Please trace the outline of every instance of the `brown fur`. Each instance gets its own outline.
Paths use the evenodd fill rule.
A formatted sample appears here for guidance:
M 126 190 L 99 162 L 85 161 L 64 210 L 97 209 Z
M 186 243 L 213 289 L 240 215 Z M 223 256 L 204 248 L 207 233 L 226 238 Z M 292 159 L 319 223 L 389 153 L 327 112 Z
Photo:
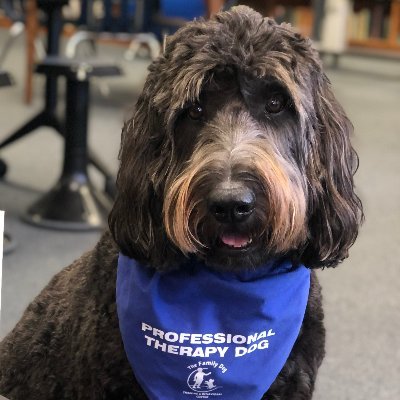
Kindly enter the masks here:
M 166 271 L 180 267 L 189 254 L 202 260 L 212 268 L 234 271 L 240 268 L 256 268 L 271 258 L 287 258 L 312 268 L 335 266 L 347 257 L 363 217 L 361 203 L 354 192 L 353 175 L 357 167 L 357 157 L 350 143 L 352 126 L 333 94 L 316 52 L 309 42 L 286 25 L 278 25 L 246 7 L 237 7 L 231 11 L 219 14 L 209 21 L 195 21 L 184 27 L 168 40 L 164 54 L 149 67 L 149 74 L 132 119 L 123 128 L 117 198 L 110 217 L 110 231 L 103 236 L 94 250 L 83 256 L 56 276 L 28 308 L 19 323 L 0 345 L 0 393 L 14 400 L 99 399 L 138 400 L 147 399 L 134 377 L 125 355 L 119 331 L 115 300 L 115 288 L 117 257 L 119 250 L 150 268 Z M 324 330 L 320 287 L 313 270 L 307 308 L 300 334 L 282 371 L 263 398 L 270 400 L 311 400 L 318 368 L 324 356 Z M 221 222 L 212 215 L 210 203 L 226 193 L 244 193 L 255 201 L 245 221 Z M 250 248 L 238 253 L 220 251 L 217 240 L 226 232 L 249 236 L 252 240 Z M 278 93 L 288 99 L 279 114 L 266 111 L 265 103 L 270 93 Z M 205 111 L 201 119 L 191 118 L 190 109 L 199 102 Z
M 295 144 L 295 154 L 290 156 L 291 169 L 297 169 L 294 174 L 307 201 L 307 218 L 305 243 L 297 249 L 297 258 L 311 268 L 336 265 L 347 257 L 349 248 L 355 240 L 362 217 L 361 204 L 353 189 L 353 175 L 357 167 L 357 157 L 350 143 L 352 125 L 334 96 L 328 79 L 323 72 L 317 52 L 312 48 L 310 41 L 293 32 L 288 25 L 278 25 L 245 7 L 240 7 L 233 11 L 219 14 L 211 21 L 196 21 L 184 27 L 168 40 L 164 55 L 152 64 L 134 116 L 124 127 L 120 170 L 118 176 L 119 195 L 110 218 L 110 225 L 115 239 L 125 254 L 160 268 L 169 268 L 182 262 L 181 253 L 174 244 L 185 245 L 181 250 L 190 251 L 198 247 L 198 241 L 191 237 L 187 224 L 189 217 L 184 190 L 179 195 L 179 208 L 187 214 L 173 231 L 169 228 L 169 239 L 159 213 L 163 208 L 166 227 L 172 217 L 167 202 L 177 203 L 178 197 L 166 189 L 179 185 L 183 173 L 189 177 L 195 171 L 183 170 L 188 159 L 182 158 L 174 136 L 175 125 L 181 110 L 199 99 L 203 88 L 217 75 L 226 73 L 230 68 L 240 73 L 240 80 L 249 82 L 274 80 L 279 82 L 290 95 L 297 118 L 298 135 L 284 144 L 281 135 L 277 141 L 271 126 L 262 128 L 270 141 L 263 146 L 278 147 L 264 150 L 262 155 L 276 161 L 280 158 L 278 175 L 287 177 L 288 171 L 279 155 L 288 156 L 288 147 Z M 193 157 L 211 156 L 211 151 L 223 151 L 224 147 L 215 141 L 204 146 L 198 141 L 198 150 L 192 149 Z M 296 205 L 296 211 L 301 219 L 301 207 Z M 197 159 L 191 162 L 198 169 Z M 260 165 L 257 170 L 262 173 L 264 169 Z M 287 131 L 293 130 L 293 126 L 287 126 Z M 154 253 L 154 246 L 161 249 Z M 217 135 L 218 127 L 212 133 Z

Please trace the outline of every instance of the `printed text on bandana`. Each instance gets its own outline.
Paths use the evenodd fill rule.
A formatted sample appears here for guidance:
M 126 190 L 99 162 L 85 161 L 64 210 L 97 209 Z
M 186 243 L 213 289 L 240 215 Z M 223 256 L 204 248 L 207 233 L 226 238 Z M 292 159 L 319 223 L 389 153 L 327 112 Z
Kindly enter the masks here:
M 247 336 L 237 334 L 225 333 L 207 333 L 203 334 L 166 331 L 161 330 L 146 323 L 142 322 L 141 328 L 147 345 L 148 346 L 160 351 L 181 356 L 208 358 L 214 356 L 224 357 L 229 353 L 233 351 L 235 357 L 240 357 L 258 350 L 268 349 L 269 345 L 269 338 L 276 334 L 272 329 L 257 332 Z

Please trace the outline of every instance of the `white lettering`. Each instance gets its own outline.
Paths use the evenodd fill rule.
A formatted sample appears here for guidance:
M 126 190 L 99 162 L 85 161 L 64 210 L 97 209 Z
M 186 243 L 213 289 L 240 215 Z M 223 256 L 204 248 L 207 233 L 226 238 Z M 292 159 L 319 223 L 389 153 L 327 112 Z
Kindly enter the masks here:
M 154 347 L 155 349 L 159 349 L 164 352 L 166 351 L 167 345 L 166 343 L 161 343 L 157 340 L 155 340 Z
M 181 346 L 179 350 L 179 355 L 185 355 L 190 357 L 192 354 L 192 350 L 194 350 L 190 347 L 187 347 Z
M 257 349 L 257 344 L 252 344 L 254 345 L 251 345 L 248 349 L 247 353 L 250 353 Z
M 214 343 L 218 344 L 222 344 L 226 342 L 225 339 L 225 334 L 221 333 L 218 333 L 214 335 Z
M 142 331 L 151 330 L 152 330 L 152 327 L 149 325 L 143 322 L 142 323 Z
M 179 337 L 179 335 L 177 333 L 173 332 L 167 332 L 165 335 L 165 340 L 169 342 L 174 342 L 178 341 Z
M 206 347 L 204 352 L 205 356 L 206 357 L 210 357 L 211 354 L 213 354 L 217 353 L 217 348 L 215 347 Z
M 199 361 L 198 364 L 198 366 L 213 366 L 211 367 L 215 368 L 219 365 L 218 364 L 216 361 Z
M 193 357 L 200 357 L 204 358 L 204 352 L 202 348 L 200 347 L 198 347 L 193 351 L 192 356 Z
M 202 343 L 201 340 L 202 335 L 200 334 L 193 334 L 191 335 L 191 339 L 190 343 L 195 344 L 200 344 Z
M 159 329 L 153 328 L 153 336 L 156 337 L 158 337 L 156 336 L 160 337 L 162 340 L 164 336 L 164 332 L 160 330 Z
M 182 343 L 189 340 L 190 338 L 190 334 L 188 333 L 180 333 L 179 338 L 179 342 Z
M 266 331 L 264 331 L 260 333 L 259 334 L 257 337 L 257 341 L 261 339 L 266 337 L 267 334 Z
M 179 352 L 179 346 L 175 345 L 168 345 L 167 352 L 173 354 L 177 354 L 178 356 Z
M 269 342 L 266 338 L 277 334 L 271 329 L 253 333 L 247 336 L 241 335 L 226 334 L 221 332 L 213 334 L 209 333 L 202 334 L 196 333 L 191 334 L 186 332 L 179 333 L 172 331 L 165 332 L 142 321 L 140 329 L 148 334 L 143 334 L 147 346 L 152 347 L 158 350 L 172 354 L 191 357 L 201 357 L 208 358 L 215 354 L 222 358 L 228 351 L 230 347 L 205 346 L 207 347 L 196 347 L 173 345 L 167 343 L 187 343 L 200 345 L 221 344 L 249 345 L 249 347 L 241 346 L 234 346 L 235 357 L 240 357 L 246 354 L 249 354 L 257 350 L 263 350 L 269 348 Z
M 241 344 L 246 343 L 247 340 L 245 336 L 239 335 L 235 335 L 232 339 L 233 343 L 237 344 Z
M 224 365 L 224 364 L 221 363 L 219 366 L 219 369 L 223 370 L 222 371 L 222 373 L 224 373 L 228 370 L 227 369 Z
M 247 344 L 250 344 L 256 341 L 257 341 L 257 333 L 256 333 L 253 335 L 248 336 L 247 340 Z
M 147 342 L 145 343 L 149 346 L 152 346 L 152 341 L 155 341 L 155 339 L 146 335 L 145 334 L 145 338 Z
M 220 357 L 224 357 L 225 354 L 229 348 L 230 347 L 217 347 L 217 349 L 219 353 Z
M 244 347 L 236 347 L 235 352 L 235 357 L 240 357 L 246 354 L 248 354 L 256 350 L 262 350 L 268 348 L 269 346 L 268 340 L 263 340 L 262 342 L 256 343 L 252 345 L 248 348 Z
M 209 344 L 213 343 L 213 335 L 211 334 L 204 334 L 202 339 L 202 343 L 205 344 Z
M 247 353 L 247 349 L 244 347 L 236 347 L 235 352 L 235 357 L 240 357 L 246 354 Z

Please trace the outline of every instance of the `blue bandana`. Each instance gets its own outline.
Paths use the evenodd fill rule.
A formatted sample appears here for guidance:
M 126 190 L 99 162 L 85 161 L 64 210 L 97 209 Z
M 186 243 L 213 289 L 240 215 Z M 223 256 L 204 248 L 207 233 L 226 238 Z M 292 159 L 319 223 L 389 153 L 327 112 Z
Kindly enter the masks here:
M 309 292 L 310 272 L 303 266 L 293 268 L 290 262 L 270 263 L 254 270 L 241 273 L 220 273 L 210 269 L 196 261 L 192 261 L 177 271 L 162 274 L 139 264 L 134 260 L 120 254 L 118 263 L 117 286 L 117 306 L 120 328 L 126 353 L 136 378 L 150 400 L 228 399 L 260 399 L 276 378 L 286 361 L 297 337 L 303 320 Z

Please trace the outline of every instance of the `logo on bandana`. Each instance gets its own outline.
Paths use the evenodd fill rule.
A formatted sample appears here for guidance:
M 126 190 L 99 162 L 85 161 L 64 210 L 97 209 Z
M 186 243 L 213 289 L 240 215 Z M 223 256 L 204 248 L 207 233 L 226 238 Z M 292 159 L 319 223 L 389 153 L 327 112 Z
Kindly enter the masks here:
M 199 361 L 199 362 L 186 366 L 191 371 L 187 378 L 187 385 L 191 390 L 191 392 L 183 391 L 183 394 L 188 395 L 193 395 L 197 398 L 203 398 L 207 399 L 211 396 L 220 396 L 223 394 L 218 391 L 223 387 L 218 384 L 218 373 L 225 373 L 227 369 L 224 364 L 213 361 Z

